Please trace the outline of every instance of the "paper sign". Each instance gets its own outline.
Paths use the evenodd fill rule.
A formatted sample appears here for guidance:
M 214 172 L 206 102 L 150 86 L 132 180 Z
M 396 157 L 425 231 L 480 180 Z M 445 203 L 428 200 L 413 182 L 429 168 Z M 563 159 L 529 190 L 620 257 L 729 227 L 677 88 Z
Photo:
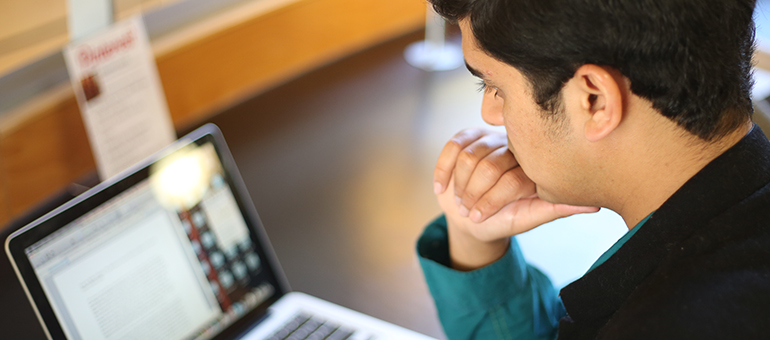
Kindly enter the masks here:
M 174 141 L 176 138 L 145 29 L 140 17 L 117 23 L 105 31 L 67 46 L 64 51 L 65 60 L 87 132 L 100 177 L 103 180 L 115 175 Z

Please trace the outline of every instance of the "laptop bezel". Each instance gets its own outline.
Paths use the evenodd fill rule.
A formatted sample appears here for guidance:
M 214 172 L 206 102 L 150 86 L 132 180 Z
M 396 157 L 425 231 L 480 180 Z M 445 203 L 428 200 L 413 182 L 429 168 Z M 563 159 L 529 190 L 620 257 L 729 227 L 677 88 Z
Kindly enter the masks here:
M 25 249 L 65 226 L 76 219 L 122 193 L 150 176 L 150 167 L 158 161 L 189 144 L 201 145 L 207 142 L 212 143 L 221 162 L 225 175 L 225 179 L 230 186 L 248 227 L 252 240 L 260 246 L 264 269 L 271 272 L 276 282 L 275 293 L 272 297 L 247 314 L 218 334 L 214 339 L 227 339 L 242 333 L 265 315 L 269 306 L 291 290 L 287 280 L 248 193 L 235 163 L 220 130 L 213 124 L 206 124 L 127 170 L 89 190 L 25 226 L 10 235 L 5 241 L 5 251 L 27 297 L 48 339 L 62 339 L 66 338 L 59 322 L 25 253 Z

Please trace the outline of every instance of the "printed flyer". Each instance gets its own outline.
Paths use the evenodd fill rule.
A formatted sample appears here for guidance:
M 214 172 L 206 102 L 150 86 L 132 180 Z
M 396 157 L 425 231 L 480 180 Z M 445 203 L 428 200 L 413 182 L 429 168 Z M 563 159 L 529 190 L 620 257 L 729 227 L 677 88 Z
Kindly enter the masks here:
M 139 16 L 114 24 L 109 29 L 73 43 L 65 48 L 64 54 L 72 85 L 74 89 L 100 176 L 102 180 L 112 177 L 174 141 L 176 137 L 158 75 L 153 55 L 142 20 Z

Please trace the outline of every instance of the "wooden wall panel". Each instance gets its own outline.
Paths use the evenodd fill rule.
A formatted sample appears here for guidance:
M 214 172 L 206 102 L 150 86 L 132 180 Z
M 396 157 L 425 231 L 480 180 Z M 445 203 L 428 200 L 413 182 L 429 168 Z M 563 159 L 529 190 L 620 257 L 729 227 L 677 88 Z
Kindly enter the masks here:
M 179 130 L 187 129 L 234 103 L 331 61 L 381 42 L 418 29 L 424 21 L 426 4 L 419 0 L 297 0 L 279 8 L 210 34 L 157 56 L 158 69 L 175 126 Z M 70 89 L 49 105 L 5 119 L 0 124 L 0 184 L 5 183 L 5 191 L 0 195 L 8 198 L 4 208 L 0 197 L 0 223 L 11 219 L 95 168 L 85 131 L 76 102 Z
M 0 0 L 0 75 L 4 75 L 12 71 L 59 50 L 69 42 L 69 38 L 67 22 L 67 0 Z M 184 0 L 113 0 L 113 10 L 115 19 L 120 20 L 142 12 L 146 13 L 158 8 Z
M 7 42 L 20 35 L 37 30 L 53 22 L 59 21 L 66 18 L 66 1 L 56 0 L 39 0 L 9 1 L 0 1 L 0 38 L 0 42 Z M 66 34 L 66 24 L 62 33 Z
M 3 157 L 2 163 L 8 202 L 8 213 L 12 216 L 18 215 L 48 196 L 80 177 L 95 169 L 95 165 L 82 121 L 74 97 L 69 99 L 33 117 L 13 131 L 4 136 L 0 145 L 0 153 Z
M 425 3 L 417 0 L 364 1 L 359 0 L 306 0 L 292 3 L 278 10 L 266 14 L 258 20 L 254 20 L 222 32 L 206 41 L 178 52 L 158 58 L 159 73 L 163 82 L 171 114 L 175 122 L 184 125 L 197 121 L 223 106 L 230 104 L 244 96 L 258 91 L 371 44 L 414 30 L 424 21 Z

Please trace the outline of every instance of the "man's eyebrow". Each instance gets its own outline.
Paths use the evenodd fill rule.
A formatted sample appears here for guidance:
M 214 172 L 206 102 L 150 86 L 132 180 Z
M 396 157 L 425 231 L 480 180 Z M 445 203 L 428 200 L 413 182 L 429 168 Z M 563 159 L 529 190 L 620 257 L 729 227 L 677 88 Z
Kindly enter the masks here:
M 466 67 L 472 75 L 476 77 L 481 79 L 485 79 L 485 78 L 482 74 L 482 73 L 470 66 L 466 61 L 465 63 Z

